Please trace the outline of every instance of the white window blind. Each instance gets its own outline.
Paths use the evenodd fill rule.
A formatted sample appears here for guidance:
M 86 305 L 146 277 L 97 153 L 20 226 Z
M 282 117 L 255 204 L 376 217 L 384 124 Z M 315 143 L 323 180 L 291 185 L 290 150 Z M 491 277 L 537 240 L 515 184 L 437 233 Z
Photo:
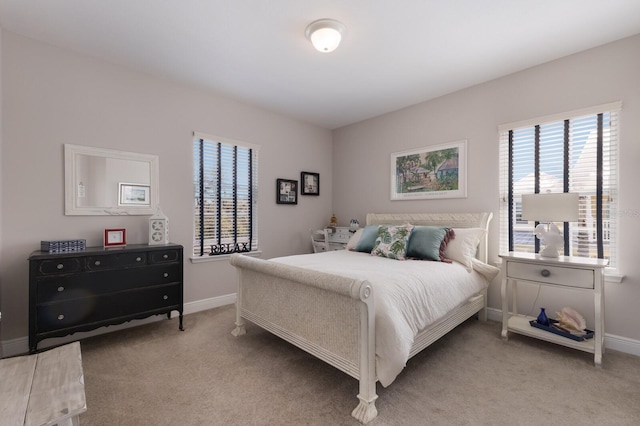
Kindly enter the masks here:
M 609 259 L 609 268 L 617 269 L 617 246 L 618 136 L 620 103 L 613 103 L 583 110 L 504 125 L 499 128 L 500 158 L 500 252 L 514 251 L 539 252 L 539 244 L 532 233 L 536 224 L 521 219 L 521 202 L 523 194 L 572 192 L 580 194 L 579 221 L 565 224 L 557 223 L 558 227 L 564 230 L 566 255 Z
M 194 133 L 193 150 L 194 174 L 194 256 L 212 256 L 237 252 L 256 251 L 258 246 L 257 229 L 257 188 L 258 146 L 212 136 Z

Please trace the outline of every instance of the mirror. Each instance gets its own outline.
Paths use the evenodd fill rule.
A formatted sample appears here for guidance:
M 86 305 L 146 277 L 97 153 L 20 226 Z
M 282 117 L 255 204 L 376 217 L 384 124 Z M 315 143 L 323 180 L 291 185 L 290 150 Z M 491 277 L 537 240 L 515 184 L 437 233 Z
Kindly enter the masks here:
M 159 156 L 65 144 L 65 215 L 152 215 L 159 202 Z

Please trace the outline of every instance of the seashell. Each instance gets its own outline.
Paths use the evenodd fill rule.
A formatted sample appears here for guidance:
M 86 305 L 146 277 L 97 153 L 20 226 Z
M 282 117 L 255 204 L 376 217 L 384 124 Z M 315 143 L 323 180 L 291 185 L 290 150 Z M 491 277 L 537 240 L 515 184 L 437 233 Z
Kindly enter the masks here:
M 569 307 L 563 307 L 560 312 L 556 312 L 558 321 L 561 326 L 568 329 L 572 331 L 576 331 L 581 332 L 585 330 L 586 326 L 586 322 L 583 316 L 574 309 Z

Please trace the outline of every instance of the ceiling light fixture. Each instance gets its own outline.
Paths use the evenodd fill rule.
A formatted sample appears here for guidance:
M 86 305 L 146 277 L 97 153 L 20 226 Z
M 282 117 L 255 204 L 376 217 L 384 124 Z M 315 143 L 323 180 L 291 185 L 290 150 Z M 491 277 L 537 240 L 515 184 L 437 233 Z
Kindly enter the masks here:
M 333 19 L 319 19 L 309 24 L 304 33 L 318 51 L 327 53 L 335 50 L 339 45 L 346 30 L 345 25 Z

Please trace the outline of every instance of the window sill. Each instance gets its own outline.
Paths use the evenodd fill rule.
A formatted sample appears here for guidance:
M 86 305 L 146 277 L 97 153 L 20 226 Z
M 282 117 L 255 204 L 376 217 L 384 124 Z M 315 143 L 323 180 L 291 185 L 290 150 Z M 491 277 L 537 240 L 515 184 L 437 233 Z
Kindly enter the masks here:
M 225 255 L 205 256 L 191 257 L 190 262 L 194 264 L 201 263 L 213 262 L 222 261 L 228 261 L 231 255 L 232 254 L 223 254 Z M 259 257 L 262 255 L 262 251 L 258 250 L 254 251 L 242 253 L 244 255 L 254 257 Z

